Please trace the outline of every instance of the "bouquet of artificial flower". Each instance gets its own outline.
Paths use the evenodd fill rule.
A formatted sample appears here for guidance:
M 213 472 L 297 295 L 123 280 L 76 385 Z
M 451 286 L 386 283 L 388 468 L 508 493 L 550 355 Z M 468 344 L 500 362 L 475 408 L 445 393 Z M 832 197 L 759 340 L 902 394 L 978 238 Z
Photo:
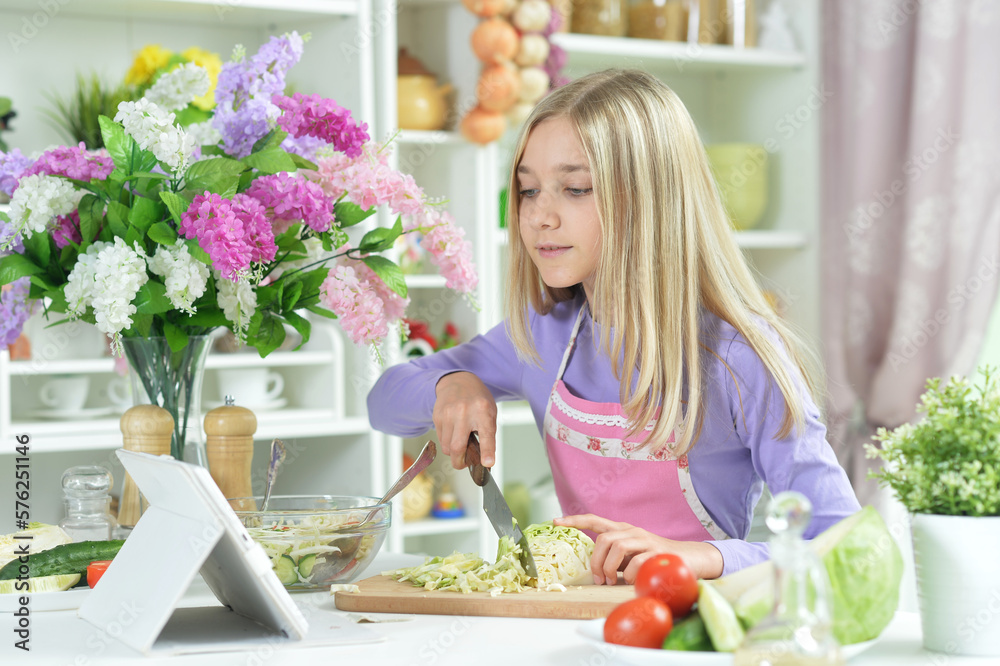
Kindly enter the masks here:
M 388 167 L 388 146 L 372 142 L 346 109 L 316 95 L 284 96 L 286 72 L 302 57 L 303 39 L 295 33 L 273 38 L 250 58 L 239 47 L 218 74 L 214 110 L 207 121 L 181 126 L 173 113 L 208 94 L 210 75 L 195 62 L 182 63 L 154 80 L 139 100 L 120 103 L 115 117 L 99 119 L 106 150 L 88 152 L 83 146 L 54 148 L 31 160 L 17 151 L 0 155 L 0 187 L 12 195 L 9 216 L 1 214 L 0 249 L 13 251 L 0 259 L 0 285 L 9 285 L 0 296 L 0 345 L 8 346 L 32 311 L 26 302 L 43 301 L 48 309 L 93 323 L 111 338 L 114 352 L 121 355 L 121 336 L 165 336 L 173 350 L 183 349 L 188 338 L 224 326 L 264 356 L 284 342 L 286 324 L 308 341 L 310 325 L 302 310 L 338 320 L 355 343 L 378 345 L 409 304 L 403 274 L 395 263 L 382 255 L 402 234 L 416 232 L 450 288 L 469 294 L 477 285 L 469 245 L 442 206 L 430 203 L 412 178 Z M 375 226 L 351 243 L 351 228 L 369 219 L 380 205 L 397 216 L 392 227 Z

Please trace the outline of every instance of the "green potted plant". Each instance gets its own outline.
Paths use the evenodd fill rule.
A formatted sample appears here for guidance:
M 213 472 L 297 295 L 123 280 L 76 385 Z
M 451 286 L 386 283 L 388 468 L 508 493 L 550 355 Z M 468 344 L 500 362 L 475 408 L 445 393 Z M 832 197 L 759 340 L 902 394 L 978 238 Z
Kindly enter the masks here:
M 866 445 L 869 457 L 883 460 L 883 470 L 872 474 L 884 486 L 890 487 L 910 514 L 924 647 L 928 649 L 951 654 L 1000 656 L 1000 567 L 997 563 L 1000 550 L 1000 387 L 995 368 L 981 368 L 982 383 L 974 386 L 969 379 L 957 375 L 943 385 L 939 377 L 930 379 L 918 409 L 924 417 L 916 423 L 907 423 L 890 431 L 881 427 L 874 438 L 882 446 Z

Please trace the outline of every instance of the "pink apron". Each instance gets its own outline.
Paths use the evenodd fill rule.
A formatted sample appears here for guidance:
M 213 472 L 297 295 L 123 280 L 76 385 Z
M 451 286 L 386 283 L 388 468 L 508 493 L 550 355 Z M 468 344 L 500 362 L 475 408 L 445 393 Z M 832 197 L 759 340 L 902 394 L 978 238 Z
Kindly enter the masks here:
M 591 513 L 616 521 L 625 522 L 670 539 L 692 541 L 720 540 L 729 538 L 714 522 L 696 495 L 688 468 L 686 455 L 676 457 L 666 449 L 654 453 L 649 447 L 638 448 L 644 435 L 627 436 L 627 419 L 620 403 L 589 402 L 571 394 L 562 378 L 575 344 L 584 313 L 581 308 L 549 398 L 543 425 L 546 447 L 554 479 L 554 486 L 564 515 Z M 646 430 L 652 430 L 655 421 L 647 425 Z M 675 441 L 673 432 L 668 441 Z

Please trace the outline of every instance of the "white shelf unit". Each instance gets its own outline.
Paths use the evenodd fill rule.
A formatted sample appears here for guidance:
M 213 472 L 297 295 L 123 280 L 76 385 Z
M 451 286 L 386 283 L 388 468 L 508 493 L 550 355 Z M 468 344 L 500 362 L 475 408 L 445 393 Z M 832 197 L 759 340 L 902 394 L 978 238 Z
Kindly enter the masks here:
M 66 141 L 36 111 L 52 107 L 45 94 L 56 93 L 65 99 L 74 88 L 76 74 L 93 72 L 109 83 L 123 79 L 137 51 L 153 42 L 177 53 L 193 45 L 217 53 L 225 62 L 239 43 L 251 54 L 271 36 L 294 30 L 311 35 L 300 62 L 290 71 L 288 80 L 295 90 L 332 97 L 370 127 L 375 127 L 375 83 L 371 0 L 92 0 L 44 5 L 17 0 L 0 0 L 0 21 L 15 38 L 5 62 L 4 91 L 20 112 L 7 139 L 27 155 Z M 214 372 L 230 367 L 266 367 L 285 376 L 286 409 L 259 412 L 253 475 L 254 488 L 261 492 L 269 441 L 280 436 L 290 449 L 274 492 L 382 495 L 385 476 L 381 434 L 371 431 L 364 408 L 365 378 L 377 374 L 368 349 L 343 344 L 336 322 L 314 321 L 312 343 L 299 352 L 278 352 L 262 360 L 255 354 L 209 355 L 202 399 L 215 399 Z M 118 413 L 88 420 L 44 421 L 27 415 L 34 390 L 24 390 L 58 374 L 90 374 L 92 400 L 100 400 L 103 385 L 115 376 L 110 358 L 54 361 L 32 367 L 31 362 L 10 362 L 7 352 L 0 353 L 0 436 L 4 454 L 12 452 L 12 435 L 27 433 L 32 439 L 32 518 L 56 523 L 63 514 L 59 484 L 62 471 L 73 464 L 109 464 L 120 488 L 121 469 L 112 453 L 121 443 Z M 0 455 L 0 473 L 13 464 L 11 455 Z M 0 522 L 0 534 L 14 530 L 5 520 Z
M 818 116 L 810 105 L 818 80 L 818 2 L 811 0 L 798 5 L 793 16 L 794 28 L 805 48 L 793 53 L 562 33 L 552 39 L 567 51 L 569 77 L 612 66 L 645 68 L 667 82 L 688 106 L 706 143 L 775 141 L 778 149 L 771 156 L 768 210 L 757 229 L 733 233 L 736 240 L 756 266 L 766 287 L 788 302 L 790 318 L 809 334 L 817 334 L 818 258 L 813 240 L 818 212 Z M 381 129 L 384 134 L 396 127 L 395 64 L 397 47 L 404 46 L 438 76 L 439 83 L 452 83 L 457 90 L 457 118 L 474 103 L 474 89 L 480 68 L 467 42 L 477 20 L 455 0 L 416 0 L 404 4 L 385 0 L 374 8 L 384 29 L 377 51 Z M 466 227 L 475 246 L 481 275 L 479 333 L 502 320 L 503 261 L 510 230 L 499 228 L 498 193 L 505 184 L 513 130 L 496 145 L 484 174 L 476 162 L 463 157 L 463 138 L 453 131 L 421 132 L 403 130 L 396 138 L 405 157 L 404 145 L 417 152 L 426 168 L 411 170 L 422 184 L 425 174 L 453 168 L 459 161 L 466 184 L 442 192 L 455 198 L 475 184 L 476 223 Z M 522 482 L 531 487 L 548 469 L 534 417 L 526 403 L 501 403 L 498 418 L 498 454 L 494 474 L 502 488 L 505 480 Z M 475 547 L 476 537 L 443 520 L 402 524 L 390 537 L 389 547 L 395 550 L 421 550 L 435 555 Z M 479 510 L 482 496 L 463 479 L 448 475 L 441 478 L 462 483 L 459 494 L 469 512 L 480 512 L 480 522 L 468 524 L 468 532 L 478 531 L 479 552 L 489 558 L 496 547 L 493 532 Z M 419 443 L 386 437 L 386 464 L 390 480 L 400 469 L 399 459 L 403 446 L 413 454 Z M 435 283 L 416 282 L 422 292 L 440 289 Z M 469 205 L 451 208 L 460 222 Z M 794 115 L 804 108 L 812 115 L 804 121 Z M 785 114 L 792 114 L 790 132 L 785 132 Z M 441 316 L 432 322 L 432 331 L 442 325 Z

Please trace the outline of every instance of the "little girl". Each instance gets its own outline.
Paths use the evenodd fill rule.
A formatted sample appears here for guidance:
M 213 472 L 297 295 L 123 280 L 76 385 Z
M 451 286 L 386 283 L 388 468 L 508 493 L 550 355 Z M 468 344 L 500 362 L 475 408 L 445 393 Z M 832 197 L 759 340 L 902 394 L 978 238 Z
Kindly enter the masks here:
M 463 345 L 387 369 L 367 397 L 372 427 L 401 436 L 418 436 L 434 426 L 442 448 L 459 470 L 470 433 L 478 432 L 484 465 L 494 463 L 497 401 L 527 399 L 540 429 L 564 516 L 555 522 L 583 529 L 596 538 L 592 566 L 595 582 L 614 584 L 620 570 L 631 583 L 644 559 L 661 552 L 676 552 L 701 578 L 714 578 L 768 558 L 767 544 L 744 541 L 765 482 L 773 493 L 791 489 L 805 493 L 815 507 L 807 538 L 860 508 L 830 446 L 811 395 L 814 387 L 792 334 L 765 300 L 736 244 L 693 121 L 675 94 L 657 79 L 641 71 L 615 70 L 587 75 L 551 93 L 538 104 L 519 132 L 510 179 L 510 254 L 504 323 Z

